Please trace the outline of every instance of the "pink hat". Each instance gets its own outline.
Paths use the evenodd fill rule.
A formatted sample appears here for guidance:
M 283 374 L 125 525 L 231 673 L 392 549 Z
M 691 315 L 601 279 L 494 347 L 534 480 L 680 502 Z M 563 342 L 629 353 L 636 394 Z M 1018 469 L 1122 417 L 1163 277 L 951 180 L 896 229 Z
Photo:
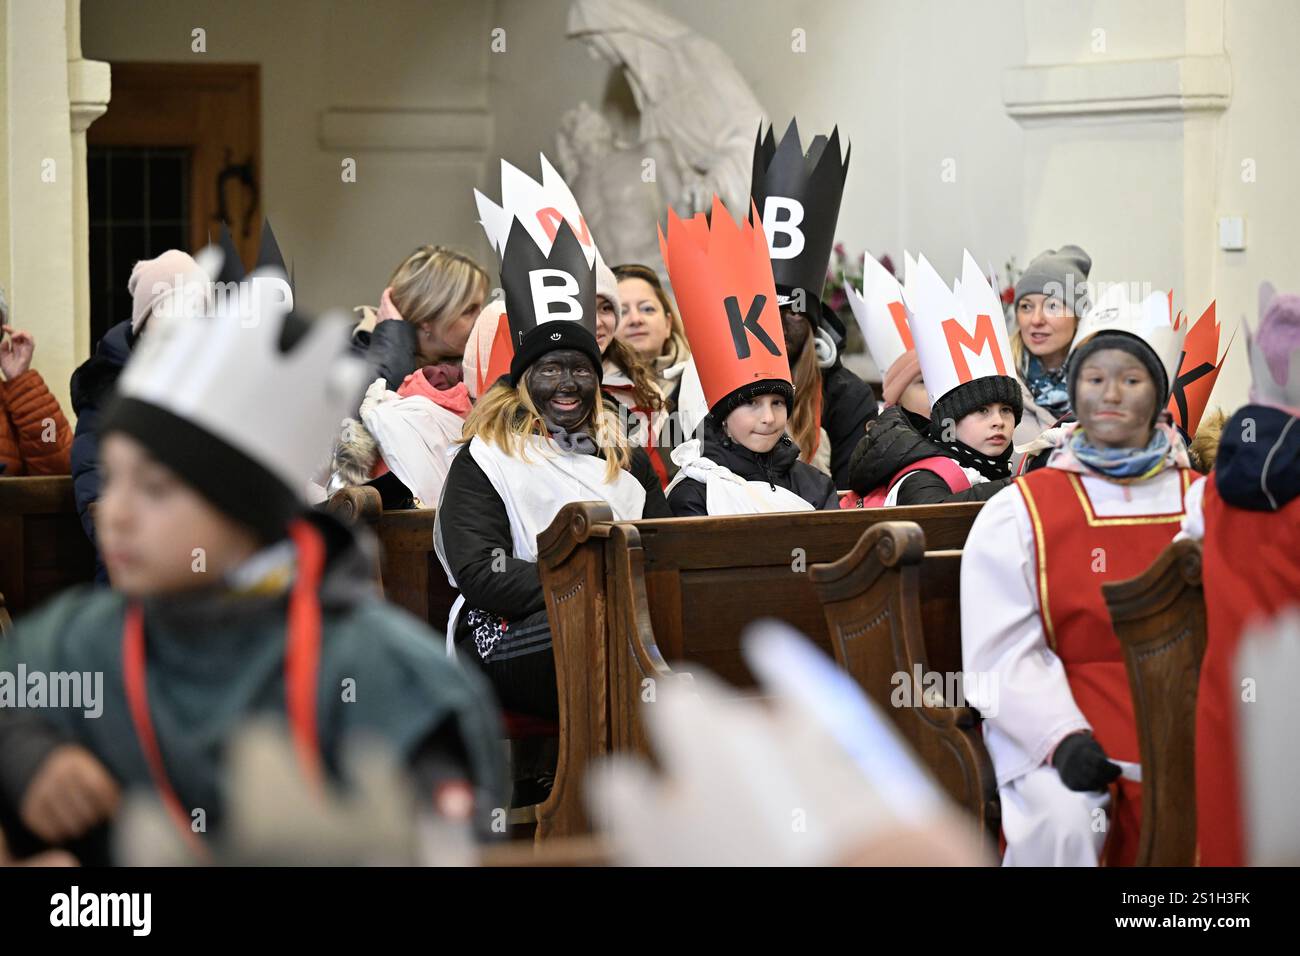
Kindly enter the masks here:
M 497 344 L 498 332 L 504 312 L 504 300 L 497 299 L 488 302 L 480 312 L 467 341 L 463 357 L 463 379 L 470 397 L 476 400 L 495 382 L 498 374 L 504 370 L 500 367 L 503 360 L 507 371 L 511 356 L 503 354 L 493 359 L 494 348 Z
M 211 298 L 211 285 L 209 276 L 192 257 L 180 250 L 170 249 L 153 259 L 137 261 L 128 280 L 128 291 L 133 297 L 131 322 L 132 332 L 138 334 L 161 301 L 173 296 L 173 314 L 179 314 L 183 310 L 188 314 L 204 310 L 209 306 Z
M 1292 356 L 1300 351 L 1300 295 L 1275 292 L 1272 286 L 1267 283 L 1261 286 L 1260 295 L 1262 316 L 1259 327 L 1253 337 L 1252 346 L 1260 352 L 1278 389 L 1267 388 L 1273 383 L 1253 382 L 1251 392 L 1251 402 L 1273 404 L 1261 398 L 1261 393 L 1279 390 L 1288 397 L 1300 393 L 1300 383 L 1289 381 Z
M 897 358 L 884 373 L 882 385 L 883 399 L 888 406 L 898 404 L 903 393 L 916 378 L 921 375 L 921 368 L 916 349 L 909 349 Z

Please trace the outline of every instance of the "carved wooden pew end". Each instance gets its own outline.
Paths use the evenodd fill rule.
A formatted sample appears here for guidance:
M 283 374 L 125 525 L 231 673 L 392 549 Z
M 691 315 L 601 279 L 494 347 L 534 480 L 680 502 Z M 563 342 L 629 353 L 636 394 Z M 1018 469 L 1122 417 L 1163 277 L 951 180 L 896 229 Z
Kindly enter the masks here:
M 960 550 L 925 551 L 925 532 L 913 521 L 886 521 L 866 529 L 850 552 L 835 562 L 813 565 L 808 572 L 819 595 L 837 662 L 849 672 L 877 705 L 883 709 L 939 783 L 957 803 L 971 812 L 990 841 L 996 842 L 1000 824 L 1000 807 L 992 762 L 984 746 L 978 713 L 962 700 L 930 699 L 930 678 L 937 674 L 945 679 L 940 686 L 949 687 L 948 675 L 961 674 L 960 589 Z
M 1142 820 L 1137 865 L 1194 866 L 1196 854 L 1195 751 L 1196 706 L 1200 669 L 1206 646 L 1206 624 L 1200 542 L 1183 539 L 1167 546 L 1146 572 L 1130 580 L 1101 585 L 1116 634 L 1124 650 L 1137 727 L 1142 769 Z

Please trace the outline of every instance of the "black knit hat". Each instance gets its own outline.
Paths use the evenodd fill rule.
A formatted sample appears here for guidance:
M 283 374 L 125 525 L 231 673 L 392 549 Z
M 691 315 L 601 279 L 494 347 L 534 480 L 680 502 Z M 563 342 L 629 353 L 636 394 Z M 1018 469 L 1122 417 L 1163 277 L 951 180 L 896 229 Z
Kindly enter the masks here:
M 512 358 L 508 380 L 511 385 L 519 385 L 527 369 L 545 355 L 554 351 L 572 349 L 586 354 L 591 360 L 599 381 L 603 376 L 603 362 L 596 338 L 591 332 L 577 322 L 563 321 L 552 321 L 536 327 L 524 335 Z
M 1016 425 L 1020 423 L 1023 412 L 1023 401 L 1021 387 L 1018 380 L 1009 376 L 993 375 L 974 379 L 951 390 L 935 402 L 931 412 L 930 432 L 934 435 L 941 435 L 947 422 L 955 423 L 979 407 L 994 404 L 1007 404 L 1013 409 Z
M 518 218 L 512 222 L 502 257 L 501 276 L 506 308 L 506 317 L 514 344 L 509 379 L 511 385 L 518 386 L 526 369 L 548 352 L 564 349 L 576 349 L 591 358 L 599 380 L 602 375 L 602 356 L 596 340 L 596 280 L 593 266 L 567 221 L 561 222 L 549 250 L 540 249 Z M 553 315 L 551 309 L 556 303 L 538 293 L 558 279 L 566 292 L 559 297 L 563 314 Z
M 298 495 L 266 467 L 207 429 L 167 409 L 139 399 L 118 396 L 108 405 L 100 430 L 101 437 L 115 431 L 126 434 L 141 444 L 152 457 L 175 472 L 179 477 L 225 515 L 254 531 L 263 542 L 273 542 L 285 536 L 288 524 L 303 509 Z
M 782 396 L 785 400 L 788 410 L 792 410 L 794 403 L 794 389 L 789 382 L 776 379 L 764 379 L 741 387 L 729 393 L 716 403 L 710 411 L 710 415 L 720 426 L 733 410 L 759 396 L 769 394 Z
M 1077 381 L 1084 362 L 1089 355 L 1100 350 L 1115 349 L 1128 353 L 1139 360 L 1150 375 L 1157 391 L 1156 416 L 1166 407 L 1169 399 L 1169 385 L 1164 367 L 1154 350 L 1142 339 L 1124 332 L 1106 331 L 1093 336 L 1074 349 L 1067 360 L 1068 390 L 1071 407 L 1077 407 L 1075 401 Z

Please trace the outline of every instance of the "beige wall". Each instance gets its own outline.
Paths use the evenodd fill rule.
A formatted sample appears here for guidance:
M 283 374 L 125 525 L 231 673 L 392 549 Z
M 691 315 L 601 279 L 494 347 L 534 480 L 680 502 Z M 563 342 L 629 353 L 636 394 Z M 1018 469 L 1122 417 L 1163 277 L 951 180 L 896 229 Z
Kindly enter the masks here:
M 1241 252 L 1213 251 L 1212 279 L 1222 321 L 1231 329 L 1244 313 L 1254 326 L 1257 322 L 1257 294 L 1260 281 L 1269 280 L 1283 290 L 1300 291 L 1300 132 L 1295 119 L 1300 116 L 1300 62 L 1296 58 L 1295 38 L 1300 35 L 1300 5 L 1282 0 L 1233 0 L 1226 5 L 1224 45 L 1232 64 L 1233 97 L 1231 107 L 1224 113 L 1218 142 L 1219 164 L 1214 200 L 1217 213 L 1245 216 L 1247 248 Z M 1234 346 L 1214 399 L 1229 405 L 1243 399 L 1250 376 L 1245 351 L 1240 342 Z M 1254 182 L 1243 179 L 1243 161 L 1254 162 Z
M 37 344 L 34 364 L 64 408 L 68 409 L 67 384 L 77 360 L 74 284 L 70 280 L 73 251 L 73 157 L 69 105 L 65 10 L 61 3 L 42 3 L 37 0 L 0 0 L 0 32 L 3 36 L 0 108 L 5 114 L 0 131 L 0 282 L 6 289 L 13 323 L 32 332 Z
M 435 241 L 483 256 L 487 250 L 475 221 L 471 189 L 480 177 L 491 137 L 486 115 L 488 38 L 486 25 L 492 4 L 429 0 L 379 0 L 370 4 L 343 0 L 230 0 L 221 4 L 159 0 L 88 0 L 83 4 L 82 41 L 85 56 L 108 61 L 233 62 L 261 64 L 263 200 L 285 255 L 295 268 L 298 294 L 310 310 L 375 302 L 393 268 L 417 245 Z M 207 54 L 191 53 L 191 30 L 206 29 Z M 342 182 L 341 162 L 349 156 L 357 161 L 356 183 Z
M 1175 289 L 1185 306 L 1217 295 L 1226 326 L 1253 310 L 1260 279 L 1300 289 L 1293 225 L 1300 216 L 1300 185 L 1292 174 L 1300 141 L 1294 125 L 1300 85 L 1292 38 L 1300 32 L 1300 8 L 1286 0 L 1160 0 L 1138 5 L 1119 0 L 994 0 L 990 2 L 861 0 L 662 0 L 658 6 L 716 41 L 731 55 L 769 115 L 782 126 L 797 113 L 806 133 L 838 123 L 855 146 L 838 233 L 852 251 L 923 251 L 944 271 L 955 272 L 963 245 L 1000 268 L 1010 254 L 1022 262 L 1045 246 L 1076 240 L 1094 255 L 1096 279 L 1140 281 Z M 582 99 L 596 105 L 606 96 L 610 70 L 564 36 L 568 0 L 457 2 L 311 0 L 199 2 L 84 0 L 81 44 L 87 59 L 191 62 L 191 29 L 206 29 L 209 60 L 262 64 L 264 199 L 310 308 L 373 301 L 392 267 L 417 243 L 436 240 L 488 258 L 473 208 L 471 186 L 497 190 L 497 157 L 532 166 L 537 150 L 553 151 L 557 119 Z M 47 155 L 68 157 L 67 70 L 50 52 L 64 28 L 59 4 L 0 0 L 5 68 L 0 74 L 0 140 L 6 163 L 0 182 L 0 275 L 20 315 L 39 325 L 42 361 L 64 380 L 77 354 L 72 294 L 63 280 L 72 251 L 73 209 L 69 192 L 36 190 L 32 163 Z M 1227 213 L 1246 216 L 1247 251 L 1223 253 L 1216 246 L 1216 218 Z M 1245 397 L 1245 355 L 1235 355 L 1215 397 L 1231 409 Z M 350 156 L 359 162 L 356 184 L 341 182 L 339 161 Z M 792 53 L 789 36 L 796 27 L 806 32 L 808 53 Z M 490 52 L 491 30 L 506 29 L 507 51 Z M 1145 90 L 1157 99 L 1115 110 Z M 1242 181 L 1244 159 L 1254 160 L 1255 180 Z M 1058 95 L 1072 102 L 1053 114 Z M 948 159 L 956 181 L 941 176 Z
M 901 264 L 902 247 L 924 251 L 941 269 L 958 270 L 963 242 L 1000 269 L 1008 256 L 1021 254 L 1022 233 L 1018 168 L 1022 133 L 1001 107 L 1001 73 L 1024 57 L 1021 2 L 1006 0 L 969 4 L 951 0 L 819 2 L 812 0 L 665 0 L 658 6 L 719 44 L 729 54 L 780 131 L 796 115 L 805 138 L 838 125 L 854 146 L 837 236 L 855 253 L 867 248 L 892 255 Z M 590 59 L 581 43 L 564 40 L 567 0 L 500 0 L 495 21 L 505 25 L 512 42 L 509 52 L 492 58 L 492 99 L 498 117 L 497 150 L 513 162 L 529 162 L 538 149 L 551 151 L 558 118 L 582 99 L 595 106 L 603 99 L 609 68 Z M 805 32 L 807 53 L 792 52 L 791 35 L 797 27 Z M 946 159 L 955 160 L 955 182 L 941 179 Z

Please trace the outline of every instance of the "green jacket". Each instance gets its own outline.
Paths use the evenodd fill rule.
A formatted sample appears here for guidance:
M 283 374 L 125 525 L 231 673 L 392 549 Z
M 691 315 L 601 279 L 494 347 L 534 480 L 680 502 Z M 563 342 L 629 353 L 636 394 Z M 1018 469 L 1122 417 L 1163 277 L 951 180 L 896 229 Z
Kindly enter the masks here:
M 460 668 L 444 654 L 443 640 L 424 623 L 373 595 L 366 557 L 351 532 L 326 515 L 310 518 L 326 539 L 327 559 L 320 589 L 322 636 L 317 705 L 318 736 L 327 770 L 337 775 L 341 743 L 355 732 L 383 739 L 411 768 L 421 786 L 448 772 L 472 780 L 484 819 L 506 799 L 499 716 L 487 682 L 475 671 Z M 218 587 L 144 604 L 148 701 L 166 772 L 184 807 L 205 810 L 209 834 L 221 828 L 224 752 L 233 731 L 251 714 L 286 717 L 284 674 L 287 593 L 249 597 Z M 67 592 L 17 624 L 11 641 L 0 642 L 0 681 L 8 671 L 12 691 L 20 664 L 28 675 L 78 672 L 103 675 L 99 716 L 86 716 L 87 707 L 16 709 L 0 696 L 0 797 L 12 815 L 38 765 L 55 745 L 73 740 L 93 751 L 125 788 L 154 788 L 150 771 L 129 712 L 124 689 L 122 639 L 126 600 L 113 591 L 84 588 Z

